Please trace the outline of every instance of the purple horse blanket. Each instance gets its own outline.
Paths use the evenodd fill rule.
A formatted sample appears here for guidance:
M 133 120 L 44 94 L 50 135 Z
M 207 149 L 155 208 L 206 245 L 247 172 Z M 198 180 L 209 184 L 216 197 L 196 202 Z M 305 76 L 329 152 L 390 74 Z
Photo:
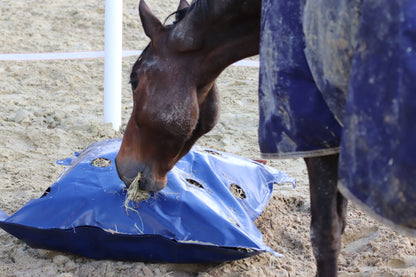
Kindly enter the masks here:
M 384 220 L 398 226 L 412 235 L 416 235 L 416 16 L 416 2 L 412 0 L 395 1 L 385 0 L 376 1 L 362 0 L 307 0 L 283 1 L 263 0 L 261 29 L 259 102 L 260 110 L 259 144 L 264 158 L 311 157 L 340 153 L 338 189 L 348 198 L 354 200 Z

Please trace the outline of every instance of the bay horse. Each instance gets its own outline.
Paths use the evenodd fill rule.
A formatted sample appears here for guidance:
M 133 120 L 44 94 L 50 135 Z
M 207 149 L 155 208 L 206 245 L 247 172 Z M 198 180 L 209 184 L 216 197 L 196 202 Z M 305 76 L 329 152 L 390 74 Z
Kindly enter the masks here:
M 118 174 L 128 188 L 139 175 L 138 189 L 155 192 L 164 188 L 167 181 L 167 173 L 191 148 L 200 137 L 211 130 L 216 125 L 219 114 L 219 101 L 218 90 L 215 84 L 216 79 L 225 68 L 237 61 L 259 53 L 261 21 L 264 12 L 272 2 L 258 0 L 229 0 L 225 1 L 203 0 L 195 0 L 190 5 L 184 0 L 180 0 L 173 24 L 165 25 L 151 12 L 144 0 L 140 0 L 139 13 L 145 33 L 151 40 L 133 67 L 130 78 L 133 95 L 133 108 L 116 161 Z M 341 245 L 341 237 L 346 224 L 347 199 L 340 192 L 337 186 L 338 176 L 339 155 L 336 151 L 322 155 L 304 157 L 308 172 L 310 185 L 311 215 L 311 241 L 317 265 L 317 276 L 336 276 L 338 271 L 337 261 Z M 282 1 L 288 8 L 292 5 L 291 1 Z

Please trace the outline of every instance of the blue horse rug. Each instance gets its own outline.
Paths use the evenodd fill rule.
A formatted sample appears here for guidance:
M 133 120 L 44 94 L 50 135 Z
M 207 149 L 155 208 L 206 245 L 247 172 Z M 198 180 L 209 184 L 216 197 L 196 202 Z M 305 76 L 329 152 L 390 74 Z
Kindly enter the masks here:
M 380 218 L 412 235 L 416 235 L 416 41 L 416 0 L 395 1 L 387 0 L 374 1 L 364 0 L 306 0 L 284 1 L 262 0 L 259 102 L 260 107 L 259 142 L 263 156 L 267 158 L 310 157 L 340 153 L 338 187 L 345 196 L 355 201 Z
M 277 254 L 263 243 L 261 234 L 252 222 L 262 213 L 271 195 L 274 183 L 294 183 L 293 179 L 280 171 L 253 161 L 225 153 L 194 147 L 168 174 L 168 182 L 166 188 L 159 192 L 151 194 L 150 198 L 137 203 L 130 200 L 125 207 L 126 191 L 124 183 L 119 179 L 115 166 L 115 159 L 122 141 L 118 139 L 95 143 L 73 157 L 57 162 L 68 166 L 53 185 L 38 199 L 33 199 L 11 217 L 0 210 L 0 227 L 33 247 L 69 252 L 96 259 L 108 259 L 153 262 L 193 263 L 228 261 L 252 256 L 267 251 Z

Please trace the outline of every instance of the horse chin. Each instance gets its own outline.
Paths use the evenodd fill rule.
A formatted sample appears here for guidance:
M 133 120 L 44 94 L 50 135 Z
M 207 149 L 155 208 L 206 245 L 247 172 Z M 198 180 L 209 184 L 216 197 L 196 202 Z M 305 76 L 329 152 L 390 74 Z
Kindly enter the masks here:
M 164 177 L 156 179 L 154 178 L 145 178 L 139 181 L 139 189 L 142 190 L 150 192 L 156 192 L 161 190 L 166 186 L 167 182 L 167 178 L 166 176 L 163 178 Z
M 140 190 L 151 192 L 156 192 L 162 190 L 166 186 L 167 182 L 167 176 L 155 176 L 150 167 L 142 164 L 140 165 L 136 163 L 129 162 L 125 163 L 121 162 L 117 157 L 116 159 L 116 166 L 119 177 L 124 183 L 128 189 L 133 186 Z
M 156 192 L 161 190 L 166 186 L 167 182 L 167 178 L 160 178 L 156 180 L 153 178 L 143 176 L 140 171 L 135 178 L 131 178 L 123 176 L 120 176 L 121 179 L 125 184 L 128 189 L 130 189 L 133 187 L 140 190 L 145 191 L 152 192 Z

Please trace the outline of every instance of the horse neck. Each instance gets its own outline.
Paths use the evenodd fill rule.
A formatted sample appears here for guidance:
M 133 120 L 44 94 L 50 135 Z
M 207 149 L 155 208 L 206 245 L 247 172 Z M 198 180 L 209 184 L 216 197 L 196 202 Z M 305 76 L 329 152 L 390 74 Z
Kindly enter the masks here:
M 261 7 L 261 0 L 229 0 L 227 1 L 207 1 L 208 5 L 207 10 L 208 10 L 205 22 L 201 25 L 201 20 L 189 21 L 187 23 L 196 22 L 195 26 L 191 26 L 191 29 L 195 35 L 195 39 L 202 41 L 201 50 L 201 58 L 199 64 L 204 75 L 208 78 L 215 78 L 227 67 L 233 63 L 244 58 L 258 54 L 259 50 L 260 25 Z
M 261 1 L 255 0 L 245 1 L 238 0 L 234 1 L 224 1 L 228 4 L 221 7 L 214 8 L 214 14 L 209 23 L 212 24 L 213 34 L 206 44 L 208 52 L 205 59 L 209 63 L 213 63 L 219 72 L 223 70 L 228 66 L 233 63 L 244 58 L 258 54 L 259 50 L 260 27 L 261 5 Z

